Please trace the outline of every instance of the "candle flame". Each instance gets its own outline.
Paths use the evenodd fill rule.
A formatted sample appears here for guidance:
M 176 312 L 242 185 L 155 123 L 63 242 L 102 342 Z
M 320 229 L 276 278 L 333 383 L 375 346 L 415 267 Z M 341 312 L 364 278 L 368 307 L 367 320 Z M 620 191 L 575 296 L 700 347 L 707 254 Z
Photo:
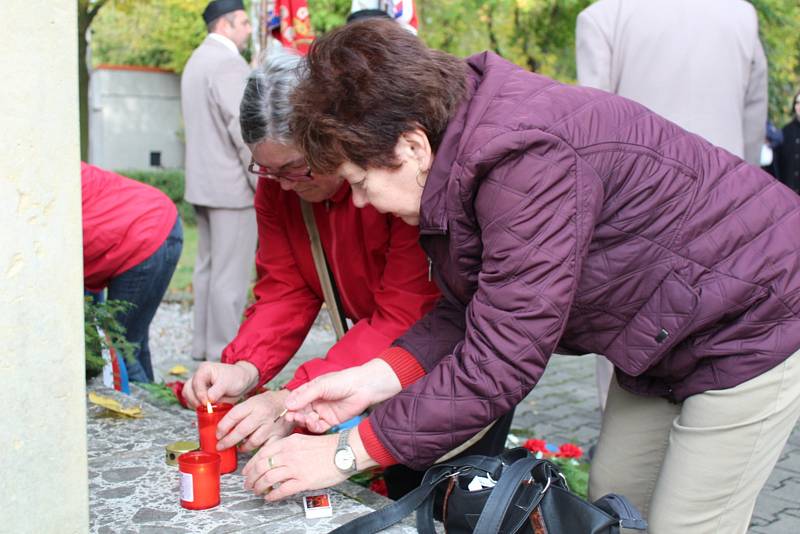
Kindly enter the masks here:
M 210 401 L 207 401 L 206 406 L 208 414 L 213 413 L 212 403 L 211 405 Z

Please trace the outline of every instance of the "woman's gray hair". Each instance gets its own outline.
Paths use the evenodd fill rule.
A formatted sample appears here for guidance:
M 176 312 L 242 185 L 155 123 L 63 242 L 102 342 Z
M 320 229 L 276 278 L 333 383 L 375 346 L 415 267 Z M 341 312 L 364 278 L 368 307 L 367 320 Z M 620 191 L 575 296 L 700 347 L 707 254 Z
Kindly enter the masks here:
M 291 94 L 298 84 L 305 70 L 305 59 L 298 54 L 287 51 L 279 50 L 270 54 L 264 62 L 250 74 L 240 106 L 240 123 L 243 140 L 250 146 L 268 140 L 284 144 L 292 144 L 290 117 L 293 109 L 290 100 Z

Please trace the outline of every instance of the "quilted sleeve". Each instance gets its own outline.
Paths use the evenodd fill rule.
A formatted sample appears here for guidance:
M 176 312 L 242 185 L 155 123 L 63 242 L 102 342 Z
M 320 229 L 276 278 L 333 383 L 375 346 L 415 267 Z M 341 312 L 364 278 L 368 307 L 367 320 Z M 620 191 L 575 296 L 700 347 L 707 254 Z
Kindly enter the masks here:
M 428 374 L 376 409 L 368 420 L 378 440 L 394 460 L 419 470 L 465 441 L 521 401 L 538 381 L 563 331 L 602 196 L 600 182 L 589 176 L 590 170 L 567 144 L 550 134 L 535 132 L 510 132 L 496 137 L 471 156 L 461 169 L 461 181 L 480 180 L 475 197 L 463 198 L 463 209 L 480 230 L 483 249 L 477 289 L 467 307 L 465 337 Z
M 403 348 L 417 359 L 419 364 L 426 372 L 430 372 L 443 357 L 452 353 L 457 344 L 463 340 L 465 329 L 465 308 L 442 296 L 437 302 L 434 308 L 413 325 L 404 335 L 395 341 L 394 345 Z

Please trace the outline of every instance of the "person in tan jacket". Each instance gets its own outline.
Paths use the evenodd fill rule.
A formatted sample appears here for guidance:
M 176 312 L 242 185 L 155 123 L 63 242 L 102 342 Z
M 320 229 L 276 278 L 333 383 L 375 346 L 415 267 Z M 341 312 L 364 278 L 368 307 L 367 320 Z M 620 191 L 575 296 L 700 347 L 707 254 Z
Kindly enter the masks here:
M 673 122 L 758 167 L 766 130 L 767 110 L 767 63 L 759 37 L 758 19 L 754 6 L 743 0 L 599 0 L 578 14 L 576 29 L 576 64 L 579 84 L 604 90 L 637 101 Z M 597 363 L 597 382 L 600 407 L 604 409 L 613 367 L 604 357 L 599 356 Z
M 219 360 L 223 349 L 236 335 L 246 302 L 247 292 L 253 269 L 257 238 L 254 198 L 257 178 L 248 172 L 251 154 L 242 139 L 239 123 L 239 106 L 250 69 L 240 53 L 245 47 L 252 28 L 241 0 L 216 0 L 209 3 L 203 14 L 209 34 L 188 60 L 181 79 L 182 106 L 186 138 L 186 182 L 185 199 L 195 207 L 198 224 L 198 247 L 193 280 L 194 298 L 194 328 L 191 357 L 196 360 Z

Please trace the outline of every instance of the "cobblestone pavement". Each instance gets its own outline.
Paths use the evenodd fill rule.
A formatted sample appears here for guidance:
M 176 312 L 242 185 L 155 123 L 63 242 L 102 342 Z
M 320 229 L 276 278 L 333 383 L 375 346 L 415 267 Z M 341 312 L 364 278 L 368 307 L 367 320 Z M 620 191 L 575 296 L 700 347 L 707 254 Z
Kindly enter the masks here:
M 546 439 L 553 443 L 574 442 L 586 449 L 597 439 L 600 423 L 594 379 L 594 357 L 555 356 L 551 361 L 543 378 L 530 394 L 517 408 L 512 428 L 514 434 Z M 749 534 L 800 534 L 800 424 L 792 434 L 777 464 L 757 502 Z M 192 366 L 196 364 L 189 359 L 191 320 L 187 307 L 176 304 L 162 304 L 151 328 L 151 350 L 154 355 L 154 367 L 163 372 L 176 363 Z M 298 365 L 307 358 L 323 354 L 334 339 L 326 314 L 322 313 L 296 358 L 272 382 L 278 385 L 288 380 Z

